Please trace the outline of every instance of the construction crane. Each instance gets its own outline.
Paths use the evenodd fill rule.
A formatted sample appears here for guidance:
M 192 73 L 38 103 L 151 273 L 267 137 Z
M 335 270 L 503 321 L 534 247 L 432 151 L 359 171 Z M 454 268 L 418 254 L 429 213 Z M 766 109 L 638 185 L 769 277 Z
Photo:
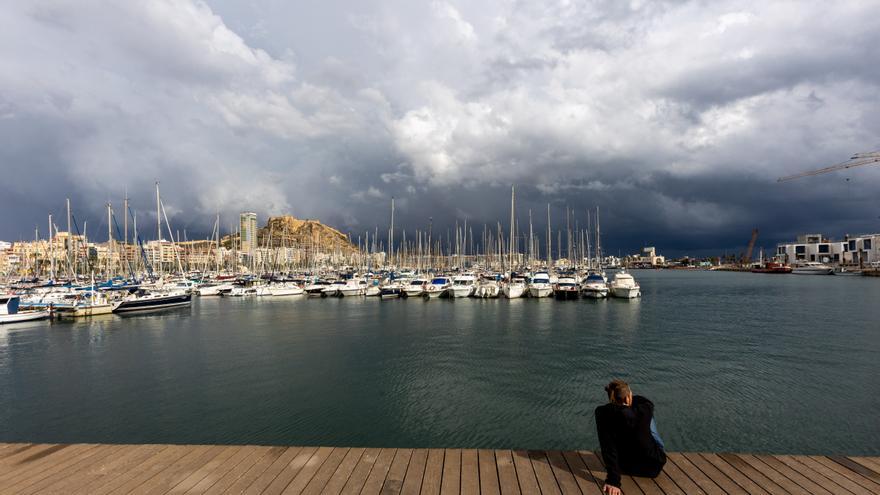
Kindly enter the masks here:
M 777 182 L 782 182 L 809 176 L 819 175 L 831 172 L 880 162 L 880 151 L 873 151 L 875 152 L 858 153 L 852 156 L 849 161 L 820 169 L 778 178 Z

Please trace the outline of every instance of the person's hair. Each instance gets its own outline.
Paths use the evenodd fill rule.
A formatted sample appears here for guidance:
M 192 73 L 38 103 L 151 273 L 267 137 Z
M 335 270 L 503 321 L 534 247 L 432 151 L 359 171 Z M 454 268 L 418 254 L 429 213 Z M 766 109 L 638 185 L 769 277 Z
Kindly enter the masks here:
M 631 393 L 629 385 L 624 381 L 619 379 L 614 379 L 605 388 L 611 402 L 618 405 L 624 405 L 628 396 Z

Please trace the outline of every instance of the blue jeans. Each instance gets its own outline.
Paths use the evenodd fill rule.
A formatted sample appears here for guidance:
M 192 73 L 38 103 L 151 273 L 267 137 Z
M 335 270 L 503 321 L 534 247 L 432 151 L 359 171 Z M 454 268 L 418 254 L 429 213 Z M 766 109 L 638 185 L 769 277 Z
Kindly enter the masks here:
M 652 418 L 650 425 L 650 431 L 652 436 L 661 449 L 665 450 L 665 446 L 662 440 L 659 435 L 654 418 Z

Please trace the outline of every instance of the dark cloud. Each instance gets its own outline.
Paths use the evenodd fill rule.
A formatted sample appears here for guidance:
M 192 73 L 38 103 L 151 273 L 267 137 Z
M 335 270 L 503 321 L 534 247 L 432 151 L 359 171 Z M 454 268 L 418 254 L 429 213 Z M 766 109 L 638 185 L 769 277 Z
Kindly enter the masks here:
M 90 232 L 106 232 L 105 203 L 119 207 L 127 189 L 140 225 L 154 225 L 153 184 L 158 179 L 172 223 L 191 238 L 208 235 L 218 211 L 225 230 L 242 210 L 321 219 L 355 235 L 388 227 L 390 197 L 396 197 L 398 224 L 410 232 L 426 228 L 430 217 L 437 233 L 467 219 L 477 233 L 499 221 L 507 230 L 510 184 L 517 184 L 520 228 L 533 210 L 535 229 L 544 235 L 548 202 L 556 228 L 561 227 L 567 206 L 584 222 L 587 209 L 600 204 L 607 248 L 626 252 L 648 242 L 672 254 L 742 249 L 754 227 L 761 229 L 759 244 L 769 246 L 807 230 L 835 235 L 880 230 L 879 170 L 869 167 L 782 184 L 774 182 L 778 176 L 833 164 L 856 152 L 879 148 L 880 118 L 874 110 L 880 91 L 877 65 L 880 23 L 868 4 L 803 2 L 796 6 L 758 2 L 611 2 L 540 4 L 521 2 L 312 2 L 307 6 L 274 2 L 172 1 L 137 3 L 88 0 L 74 6 L 51 1 L 23 2 L 0 11 L 0 164 L 5 178 L 0 185 L 0 210 L 16 212 L 0 222 L 0 239 L 31 238 L 37 224 L 44 233 L 47 214 L 63 215 L 65 197 L 72 200 L 78 220 L 88 220 Z

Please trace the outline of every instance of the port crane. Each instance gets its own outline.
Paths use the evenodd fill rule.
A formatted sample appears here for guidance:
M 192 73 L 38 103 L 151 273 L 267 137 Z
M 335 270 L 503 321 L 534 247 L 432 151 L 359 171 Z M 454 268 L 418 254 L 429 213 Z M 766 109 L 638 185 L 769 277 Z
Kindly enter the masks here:
M 759 231 L 756 227 L 752 232 L 750 240 L 745 254 L 740 261 L 741 265 L 746 266 L 751 262 L 753 250 L 758 236 Z
M 857 153 L 851 157 L 848 161 L 835 165 L 815 170 L 800 173 L 778 178 L 776 182 L 783 182 L 809 176 L 819 175 L 831 172 L 880 162 L 880 151 Z

